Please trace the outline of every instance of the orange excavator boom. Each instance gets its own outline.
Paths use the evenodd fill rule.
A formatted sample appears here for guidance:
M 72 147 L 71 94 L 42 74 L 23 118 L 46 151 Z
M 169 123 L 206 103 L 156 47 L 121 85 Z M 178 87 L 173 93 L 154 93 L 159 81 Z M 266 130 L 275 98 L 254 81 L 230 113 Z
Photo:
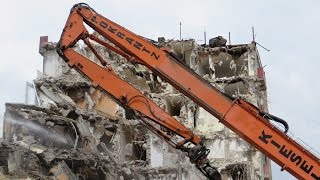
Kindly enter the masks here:
M 320 180 L 320 163 L 318 158 L 295 141 L 270 123 L 269 120 L 274 120 L 280 122 L 285 125 L 287 131 L 287 124 L 281 119 L 260 110 L 253 105 L 241 99 L 234 99 L 229 97 L 222 93 L 180 62 L 176 56 L 165 49 L 160 48 L 152 44 L 142 37 L 130 31 L 106 18 L 96 12 L 86 4 L 81 3 L 74 6 L 71 11 L 57 47 L 57 51 L 61 57 L 63 57 L 68 64 L 84 74 L 92 81 L 95 86 L 99 87 L 124 106 L 133 110 L 143 121 L 148 127 L 175 147 L 187 152 L 192 162 L 195 163 L 199 170 L 210 179 L 219 179 L 220 177 L 215 168 L 210 166 L 207 159 L 208 150 L 202 144 L 199 137 L 181 123 L 170 116 L 135 88 L 119 78 L 110 68 L 105 68 L 108 64 L 97 52 L 94 47 L 90 42 L 90 39 L 103 45 L 128 59 L 130 62 L 142 64 L 148 68 L 154 73 L 164 79 L 174 87 L 217 118 L 226 126 L 278 164 L 284 169 L 299 179 L 309 179 Z M 71 48 L 81 39 L 85 42 L 101 62 L 102 66 L 96 64 L 81 55 Z M 84 22 L 114 45 L 111 45 L 95 36 L 89 34 L 83 23 Z M 179 142 L 174 141 L 170 135 L 169 130 L 183 139 Z M 183 146 L 189 142 L 195 145 L 193 148 L 189 149 Z M 166 131 L 156 127 L 153 123 L 166 128 Z

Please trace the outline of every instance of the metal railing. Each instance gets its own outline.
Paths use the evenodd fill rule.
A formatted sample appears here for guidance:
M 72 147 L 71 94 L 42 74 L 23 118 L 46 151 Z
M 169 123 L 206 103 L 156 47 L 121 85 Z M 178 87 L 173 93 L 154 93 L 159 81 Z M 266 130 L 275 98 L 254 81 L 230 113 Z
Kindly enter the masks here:
M 290 137 L 290 138 L 294 140 L 306 150 L 307 150 L 317 157 L 320 161 L 320 152 L 316 150 L 316 149 L 309 145 L 304 141 L 300 138 L 296 136 L 290 131 L 288 131 L 286 135 Z M 275 123 L 271 121 L 269 121 L 272 125 L 276 127 L 278 130 L 283 131 L 283 127 L 281 126 L 277 123 Z

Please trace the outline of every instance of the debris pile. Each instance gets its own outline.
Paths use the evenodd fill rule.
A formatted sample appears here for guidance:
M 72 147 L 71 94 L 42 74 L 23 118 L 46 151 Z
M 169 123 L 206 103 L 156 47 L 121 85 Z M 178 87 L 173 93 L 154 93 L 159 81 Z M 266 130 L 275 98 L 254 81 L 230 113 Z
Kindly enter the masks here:
M 134 179 L 132 167 L 145 163 L 145 151 L 143 147 L 135 144 L 135 150 L 140 152 L 135 154 L 128 152 L 123 156 L 119 156 L 116 152 L 120 150 L 117 144 L 115 136 L 121 131 L 125 131 L 127 135 L 132 137 L 141 136 L 142 131 L 133 131 L 137 128 L 141 128 L 136 121 L 128 121 L 118 117 L 108 117 L 99 115 L 93 112 L 78 109 L 72 110 L 67 110 L 55 108 L 48 109 L 30 105 L 12 104 L 6 104 L 6 111 L 5 115 L 6 123 L 6 135 L 5 139 L 1 144 L 2 155 L 1 160 L 4 170 L 2 173 L 10 177 L 20 175 L 28 177 L 39 178 L 59 177 L 66 175 L 71 179 L 75 177 L 82 179 L 116 179 L 121 176 L 127 179 Z M 125 163 L 121 163 L 122 158 L 126 158 L 130 164 Z M 5 140 L 10 138 L 10 141 Z
M 109 97 L 106 92 L 95 88 L 86 77 L 69 68 L 55 52 L 55 43 L 46 42 L 40 45 L 40 52 L 44 58 L 43 75 L 39 76 L 33 83 L 36 105 L 12 104 L 6 103 L 6 111 L 4 119 L 4 138 L 0 147 L 0 178 L 66 179 L 162 179 L 171 180 L 205 179 L 201 173 L 192 165 L 183 153 L 173 148 L 149 131 L 141 124 L 140 119 L 136 119 Z M 142 65 L 132 64 L 119 55 L 99 45 L 95 44 L 98 51 L 121 78 L 133 85 L 166 111 L 205 139 L 205 144 L 211 151 L 209 158 L 213 166 L 218 167 L 224 179 L 271 179 L 270 161 L 262 154 L 221 124 L 214 117 L 176 90 L 170 85 Z M 267 112 L 267 103 L 266 88 L 263 70 L 255 43 L 239 45 L 226 45 L 225 39 L 218 37 L 211 40 L 209 45 L 199 45 L 193 40 L 166 40 L 161 37 L 159 42 L 152 41 L 155 45 L 169 48 L 183 63 L 220 90 L 230 96 L 244 98 Z M 100 63 L 88 48 L 77 45 L 75 49 L 98 64 Z

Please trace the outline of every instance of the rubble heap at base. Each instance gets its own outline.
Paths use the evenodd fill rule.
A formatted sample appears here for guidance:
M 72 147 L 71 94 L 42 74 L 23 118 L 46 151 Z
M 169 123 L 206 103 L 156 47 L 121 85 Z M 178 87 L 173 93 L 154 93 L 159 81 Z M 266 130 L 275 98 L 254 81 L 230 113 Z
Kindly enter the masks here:
M 6 111 L 4 119 L 4 139 L 0 146 L 0 178 L 65 179 L 124 179 L 147 180 L 152 179 L 171 180 L 182 180 L 205 179 L 201 173 L 191 164 L 185 154 L 173 148 L 145 128 L 138 119 L 134 119 L 130 112 L 126 111 L 99 89 L 94 88 L 88 80 L 74 70 L 69 68 L 56 53 L 54 43 L 43 43 L 39 49 L 44 58 L 43 75 L 37 78 L 34 82 L 36 105 L 6 104 Z M 131 64 L 123 58 L 108 49 L 95 45 L 99 52 L 108 62 L 118 75 L 141 91 L 167 112 L 204 138 L 204 143 L 211 151 L 208 157 L 214 167 L 218 167 L 224 180 L 231 179 L 271 180 L 270 160 L 223 125 L 219 123 L 217 119 L 183 95 L 144 66 Z M 198 45 L 194 40 L 170 40 L 165 42 L 163 38 L 156 45 L 169 48 L 181 61 L 214 86 L 229 96 L 243 98 L 267 112 L 267 98 L 264 74 L 255 43 L 239 45 L 226 45 L 222 42 L 205 46 Z M 75 46 L 77 51 L 99 64 L 91 51 L 86 47 Z

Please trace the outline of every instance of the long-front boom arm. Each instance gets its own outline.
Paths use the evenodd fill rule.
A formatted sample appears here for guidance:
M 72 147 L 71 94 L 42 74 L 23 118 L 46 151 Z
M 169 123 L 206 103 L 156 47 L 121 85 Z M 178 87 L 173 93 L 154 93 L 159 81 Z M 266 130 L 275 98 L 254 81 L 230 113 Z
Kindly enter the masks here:
M 319 159 L 288 136 L 273 126 L 267 119 L 282 120 L 276 117 L 260 111 L 259 109 L 247 102 L 241 99 L 232 99 L 226 96 L 187 67 L 180 63 L 176 57 L 166 50 L 157 47 L 147 41 L 143 38 L 135 34 L 97 13 L 87 5 L 79 4 L 73 7 L 58 46 L 58 52 L 70 65 L 75 67 L 91 79 L 95 85 L 106 91 L 115 99 L 151 120 L 175 133 L 184 139 L 182 142 L 173 142 L 177 148 L 184 149 L 183 146 L 186 142 L 191 142 L 196 145 L 201 144 L 199 137 L 195 135 L 182 124 L 167 114 L 150 100 L 145 97 L 137 90 L 116 76 L 112 70 L 97 65 L 77 53 L 71 48 L 78 40 L 82 39 L 99 59 L 102 65 L 107 64 L 99 55 L 87 39 L 91 39 L 112 49 L 126 58 L 130 61 L 142 64 L 149 68 L 152 72 L 158 75 L 196 103 L 217 118 L 225 125 L 245 140 L 247 141 L 289 172 L 299 179 L 311 179 L 320 180 L 320 164 Z M 116 46 L 109 46 L 97 38 L 90 35 L 83 24 L 83 22 L 87 23 L 89 26 L 106 38 Z M 204 167 L 202 162 L 207 162 L 205 157 L 197 158 L 198 168 L 210 179 L 210 170 L 206 170 L 208 163 Z M 158 132 L 168 141 L 172 141 L 170 137 L 166 137 L 165 132 Z M 189 153 L 189 157 L 193 160 L 194 154 Z M 201 146 L 196 146 L 193 150 L 199 150 Z M 204 147 L 203 154 L 207 154 Z

